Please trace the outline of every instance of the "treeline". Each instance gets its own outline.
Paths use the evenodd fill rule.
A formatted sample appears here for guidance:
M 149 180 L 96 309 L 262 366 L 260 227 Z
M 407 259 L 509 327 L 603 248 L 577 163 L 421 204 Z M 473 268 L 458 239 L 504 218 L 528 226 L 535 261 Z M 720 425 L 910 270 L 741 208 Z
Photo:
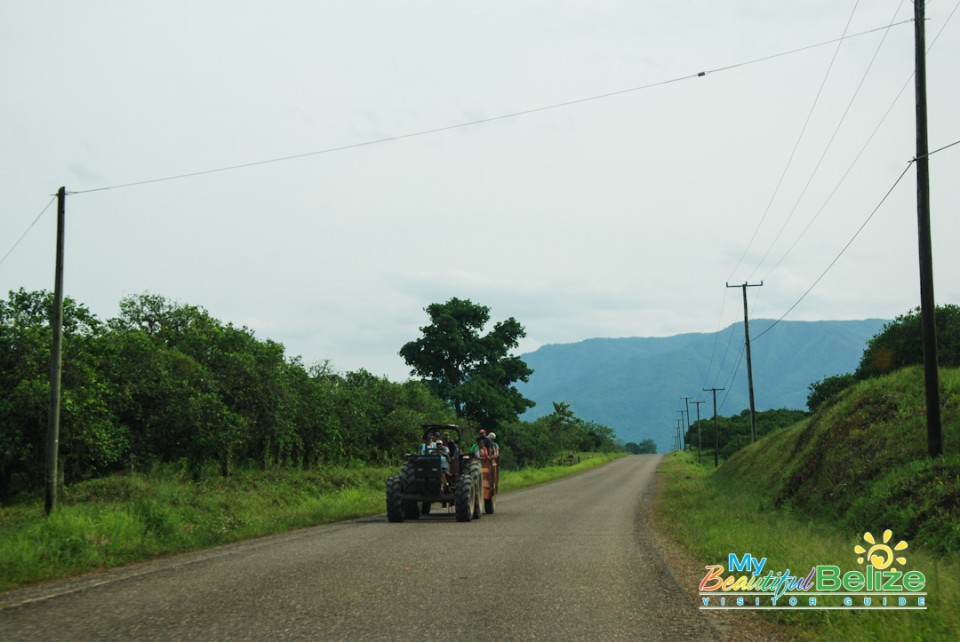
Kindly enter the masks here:
M 750 411 L 746 409 L 737 415 L 726 417 L 717 417 L 716 428 L 719 458 L 726 459 L 752 442 L 752 431 Z M 793 409 L 774 409 L 756 412 L 757 434 L 758 439 L 772 432 L 793 425 L 810 415 L 807 411 Z M 704 452 L 712 452 L 714 447 L 714 420 L 710 418 L 694 422 L 684 436 L 686 447 L 696 451 L 699 444 Z
M 356 459 L 378 463 L 389 461 L 408 448 L 420 422 L 452 420 L 452 412 L 419 382 L 393 383 L 363 371 L 338 375 L 324 365 L 306 367 L 297 359 L 286 358 L 282 344 L 256 338 L 249 329 L 222 323 L 197 306 L 174 304 L 156 295 L 138 295 L 122 300 L 119 316 L 102 323 L 84 306 L 65 299 L 60 448 L 63 475 L 68 482 L 122 470 L 139 469 L 158 463 L 185 460 L 195 475 L 213 461 L 225 475 L 233 465 L 296 465 L 309 467 L 321 461 L 342 462 Z M 35 487 L 43 480 L 49 407 L 50 294 L 19 290 L 0 306 L 0 488 Z
M 578 418 L 570 409 L 567 403 L 553 402 L 554 412 L 530 422 L 519 422 L 502 427 L 497 440 L 504 446 L 501 450 L 501 461 L 505 467 L 520 468 L 528 466 L 545 466 L 562 460 L 579 452 L 612 452 L 624 450 L 622 443 L 617 439 L 613 430 L 608 427 Z
M 628 442 L 624 445 L 624 449 L 632 454 L 655 454 L 657 451 L 657 447 L 656 442 L 652 439 L 646 439 L 638 443 L 632 442 Z
M 144 469 L 158 463 L 182 462 L 195 477 L 210 467 L 227 476 L 233 466 L 303 466 L 360 461 L 378 464 L 396 461 L 418 442 L 420 423 L 457 421 L 452 407 L 419 381 L 395 383 L 362 370 L 341 375 L 326 364 L 305 366 L 299 358 L 288 358 L 281 343 L 256 338 L 251 330 L 219 321 L 200 307 L 171 302 L 158 295 L 142 294 L 123 299 L 118 317 L 101 322 L 84 306 L 68 298 L 64 302 L 64 324 L 60 448 L 61 475 L 67 483 L 120 471 Z M 43 485 L 50 398 L 49 378 L 51 294 L 20 289 L 0 303 L 0 497 Z M 562 448 L 603 450 L 617 448 L 612 431 L 566 415 L 553 424 L 520 422 L 500 428 L 505 462 L 517 466 L 546 463 Z

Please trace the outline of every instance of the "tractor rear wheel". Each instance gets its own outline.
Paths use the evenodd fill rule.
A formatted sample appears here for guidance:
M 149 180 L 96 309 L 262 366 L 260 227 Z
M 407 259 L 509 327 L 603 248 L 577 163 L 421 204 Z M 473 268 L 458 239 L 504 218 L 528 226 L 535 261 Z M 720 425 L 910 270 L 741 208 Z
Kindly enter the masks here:
M 473 513 L 473 509 L 476 498 L 476 493 L 471 475 L 461 475 L 455 490 L 455 508 L 456 520 L 460 522 L 470 521 Z
M 483 493 L 483 479 L 482 466 L 481 462 L 475 460 L 471 468 L 474 478 L 473 482 L 474 486 L 473 515 L 473 519 L 480 519 L 482 515 L 481 506 L 481 501 Z
M 402 492 L 400 479 L 398 475 L 393 475 L 388 478 L 386 482 L 386 505 L 388 522 L 402 522 L 404 519 L 404 514 L 401 497 Z

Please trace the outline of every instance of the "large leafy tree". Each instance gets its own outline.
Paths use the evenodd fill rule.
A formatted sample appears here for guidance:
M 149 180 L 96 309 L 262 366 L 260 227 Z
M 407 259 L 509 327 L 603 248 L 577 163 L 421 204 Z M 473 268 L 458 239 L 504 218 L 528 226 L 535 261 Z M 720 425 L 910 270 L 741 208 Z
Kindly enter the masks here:
M 9 293 L 8 299 L 0 302 L 0 498 L 12 491 L 14 475 L 31 486 L 41 483 L 45 472 L 46 439 L 49 414 L 49 364 L 52 333 L 49 322 L 54 296 L 46 291 L 29 292 L 21 289 Z M 67 478 L 83 478 L 114 465 L 120 460 L 128 442 L 128 431 L 117 422 L 111 407 L 120 390 L 99 375 L 104 341 L 104 326 L 83 306 L 68 297 L 64 301 L 62 392 L 60 424 L 60 463 Z
M 490 321 L 490 309 L 465 299 L 452 298 L 445 303 L 429 305 L 425 310 L 430 318 L 430 324 L 421 328 L 423 336 L 404 345 L 399 353 L 411 368 L 411 373 L 424 379 L 436 394 L 451 404 L 458 418 L 468 418 L 490 427 L 517 420 L 518 415 L 535 403 L 522 396 L 513 384 L 519 381 L 527 382 L 532 371 L 520 357 L 509 354 L 526 334 L 524 327 L 512 317 L 497 323 L 485 334 L 481 334 Z

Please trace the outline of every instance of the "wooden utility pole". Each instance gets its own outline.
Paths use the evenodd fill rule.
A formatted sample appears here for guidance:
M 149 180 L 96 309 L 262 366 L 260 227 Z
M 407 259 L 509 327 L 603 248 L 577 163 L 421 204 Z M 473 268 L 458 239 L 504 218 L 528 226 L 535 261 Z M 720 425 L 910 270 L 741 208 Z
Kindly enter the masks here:
M 702 464 L 702 441 L 701 437 L 700 416 L 700 404 L 705 403 L 704 401 L 693 401 L 692 403 L 696 404 L 697 412 L 697 421 L 698 453 L 698 464 Z
M 685 437 L 685 433 L 682 427 L 683 425 L 683 410 L 679 410 L 676 412 L 680 413 L 680 417 L 678 419 L 678 428 L 680 448 L 682 450 L 686 449 Z
M 706 391 L 708 390 L 712 391 L 713 397 L 713 413 L 714 435 L 715 468 L 718 467 L 718 442 L 717 419 L 716 394 L 718 390 L 724 390 L 724 388 L 718 388 L 714 387 L 709 389 L 705 388 L 702 390 Z
M 690 429 L 689 412 L 689 401 L 690 397 L 681 397 L 685 402 L 686 416 L 685 414 L 686 433 L 684 434 L 688 434 Z
M 940 410 L 938 362 L 932 251 L 932 235 L 930 219 L 929 159 L 927 135 L 926 77 L 925 64 L 925 0 L 914 0 L 915 10 L 915 47 L 916 65 L 915 76 L 916 98 L 916 141 L 917 205 L 920 273 L 921 318 L 924 365 L 928 452 L 931 457 L 942 456 L 942 432 Z
M 726 288 L 737 287 L 742 288 L 743 294 L 744 319 L 748 382 L 749 398 L 751 421 L 751 443 L 755 442 L 757 438 L 757 434 L 755 404 L 752 368 L 751 349 L 749 333 L 748 309 L 746 287 L 759 287 L 763 286 L 763 280 L 758 284 L 749 284 L 745 282 L 741 285 L 736 285 L 732 286 L 726 283 Z
M 50 362 L 50 400 L 46 462 L 45 511 L 48 516 L 56 507 L 58 484 L 58 462 L 62 349 L 63 303 L 63 272 L 65 217 L 65 187 L 61 187 L 57 193 L 58 203 L 55 275 L 54 303 L 50 321 L 53 338 Z

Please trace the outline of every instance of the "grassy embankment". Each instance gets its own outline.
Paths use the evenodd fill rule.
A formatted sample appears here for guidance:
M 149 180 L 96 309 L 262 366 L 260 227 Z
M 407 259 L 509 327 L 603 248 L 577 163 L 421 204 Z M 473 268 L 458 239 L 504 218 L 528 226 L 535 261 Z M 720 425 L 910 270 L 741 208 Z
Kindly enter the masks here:
M 731 553 L 769 558 L 765 570 L 807 572 L 816 565 L 834 564 L 844 571 L 865 571 L 854 546 L 871 547 L 862 537 L 869 531 L 880 544 L 886 528 L 892 530 L 891 547 L 903 539 L 909 547 L 896 553 L 907 560 L 893 565 L 903 571 L 918 570 L 925 574 L 928 611 L 778 610 L 764 614 L 786 625 L 788 637 L 800 639 L 886 640 L 960 640 L 960 434 L 960 370 L 944 370 L 941 376 L 945 455 L 937 460 L 928 459 L 922 372 L 917 368 L 863 383 L 845 393 L 837 403 L 801 423 L 770 435 L 733 456 L 714 472 L 712 456 L 700 467 L 689 453 L 674 454 L 662 466 L 657 516 L 699 563 L 725 565 Z M 863 596 L 854 596 L 856 604 L 862 604 Z
M 0 506 L 0 590 L 175 553 L 189 551 L 339 520 L 384 512 L 385 499 L 384 480 L 399 468 L 356 467 L 327 467 L 311 471 L 288 469 L 238 471 L 228 479 L 212 475 L 194 484 L 185 470 L 167 466 L 147 474 L 120 475 L 68 486 L 59 507 L 49 519 L 44 516 L 42 496 L 26 498 L 10 506 Z M 508 492 L 586 470 L 620 455 L 586 453 L 578 465 L 504 472 L 501 477 L 501 491 Z

